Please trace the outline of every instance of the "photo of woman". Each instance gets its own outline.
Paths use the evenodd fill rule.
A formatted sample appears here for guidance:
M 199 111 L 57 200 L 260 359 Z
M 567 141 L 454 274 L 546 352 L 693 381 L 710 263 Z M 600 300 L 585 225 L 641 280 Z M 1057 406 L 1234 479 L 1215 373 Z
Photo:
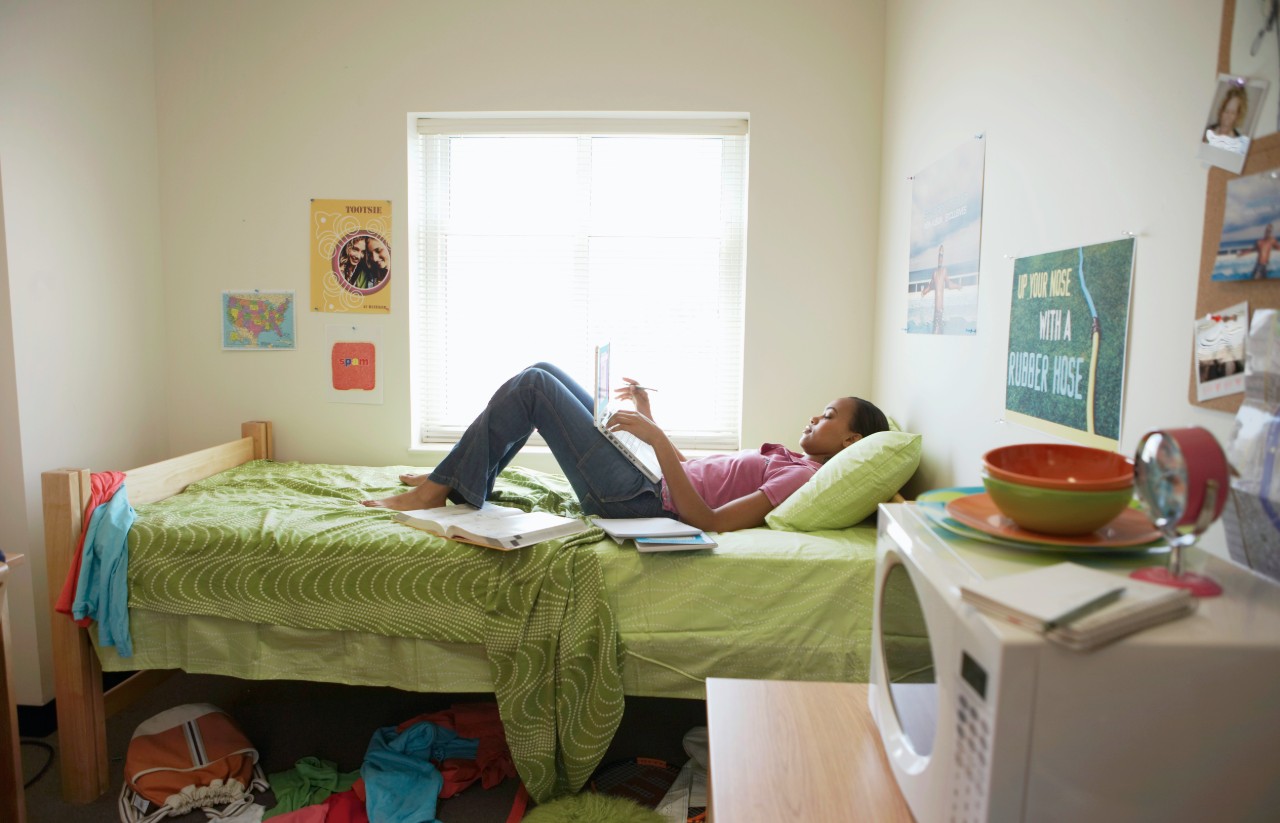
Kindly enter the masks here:
M 1238 174 L 1243 169 L 1254 128 L 1267 88 L 1266 81 L 1220 74 L 1201 139 L 1200 159 Z
M 345 236 L 338 245 L 333 264 L 334 274 L 343 288 L 362 294 L 374 293 L 385 286 L 390 273 L 390 249 L 386 241 L 375 233 L 367 230 L 361 230 Z

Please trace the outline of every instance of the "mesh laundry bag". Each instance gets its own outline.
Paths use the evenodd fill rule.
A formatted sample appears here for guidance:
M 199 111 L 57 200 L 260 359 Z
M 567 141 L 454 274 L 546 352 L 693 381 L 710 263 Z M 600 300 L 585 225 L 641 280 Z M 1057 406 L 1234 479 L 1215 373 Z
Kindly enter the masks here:
M 258 764 L 258 753 L 232 718 L 211 704 L 186 704 L 165 711 L 143 722 L 134 732 L 126 754 L 125 779 L 119 802 L 120 818 L 125 823 L 153 823 L 164 818 L 202 809 L 210 819 L 227 817 L 253 802 L 253 792 L 268 789 L 268 784 Z

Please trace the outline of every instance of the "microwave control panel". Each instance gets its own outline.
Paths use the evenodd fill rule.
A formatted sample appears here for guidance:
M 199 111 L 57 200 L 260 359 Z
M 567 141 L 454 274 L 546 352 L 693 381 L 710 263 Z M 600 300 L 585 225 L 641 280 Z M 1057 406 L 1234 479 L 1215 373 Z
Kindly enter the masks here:
M 992 719 L 985 702 L 986 671 L 966 653 L 961 653 L 961 677 L 958 682 L 955 724 L 955 756 L 951 816 L 952 823 L 985 823 L 987 819 L 987 797 L 990 769 L 990 747 Z

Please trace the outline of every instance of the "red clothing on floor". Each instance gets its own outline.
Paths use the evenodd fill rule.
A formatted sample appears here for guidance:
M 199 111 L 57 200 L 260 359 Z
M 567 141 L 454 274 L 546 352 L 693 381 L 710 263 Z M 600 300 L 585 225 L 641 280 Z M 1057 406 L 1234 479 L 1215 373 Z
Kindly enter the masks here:
M 478 780 L 485 789 L 492 788 L 508 777 L 514 777 L 516 773 L 496 703 L 455 704 L 446 710 L 418 716 L 402 723 L 396 729 L 401 732 L 419 722 L 430 722 L 452 730 L 462 737 L 477 739 L 479 743 L 476 760 L 454 759 L 445 760 L 439 767 L 444 780 L 444 786 L 440 794 L 441 799 L 452 797 Z
M 269 818 L 274 823 L 369 823 L 363 794 L 358 794 L 354 788 L 332 794 L 322 802 L 303 807 L 299 809 Z
M 333 794 L 324 802 L 328 809 L 328 815 L 324 823 L 369 823 L 364 798 L 352 789 Z

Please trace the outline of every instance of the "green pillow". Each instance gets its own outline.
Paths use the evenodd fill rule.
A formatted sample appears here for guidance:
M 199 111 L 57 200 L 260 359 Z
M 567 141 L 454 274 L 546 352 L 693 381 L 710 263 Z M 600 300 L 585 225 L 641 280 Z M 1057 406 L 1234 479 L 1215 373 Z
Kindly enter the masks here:
M 813 477 L 766 516 L 766 525 L 779 530 L 808 531 L 845 528 L 857 524 L 874 512 L 880 503 L 888 501 L 913 475 L 921 460 L 921 438 L 919 434 L 897 431 L 884 431 L 860 439 L 837 454 L 821 467 Z

